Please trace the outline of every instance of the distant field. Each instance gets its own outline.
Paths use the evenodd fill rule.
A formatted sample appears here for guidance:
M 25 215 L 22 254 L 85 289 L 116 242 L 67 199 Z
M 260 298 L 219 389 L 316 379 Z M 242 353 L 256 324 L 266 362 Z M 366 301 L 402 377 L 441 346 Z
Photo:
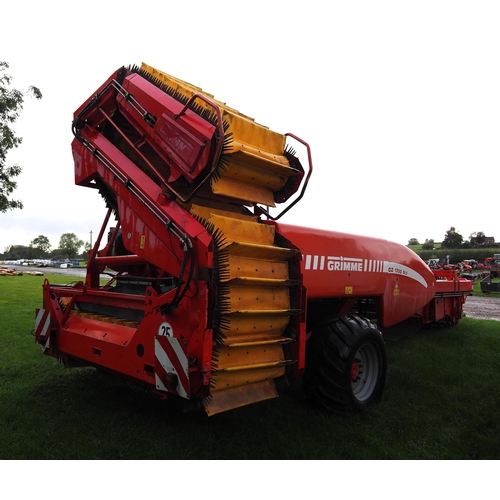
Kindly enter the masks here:
M 418 244 L 420 245 L 407 245 L 410 249 L 417 253 L 421 251 L 422 251 L 422 244 Z M 441 245 L 440 243 L 436 243 L 434 246 L 435 251 L 436 250 L 440 250 L 441 249 Z

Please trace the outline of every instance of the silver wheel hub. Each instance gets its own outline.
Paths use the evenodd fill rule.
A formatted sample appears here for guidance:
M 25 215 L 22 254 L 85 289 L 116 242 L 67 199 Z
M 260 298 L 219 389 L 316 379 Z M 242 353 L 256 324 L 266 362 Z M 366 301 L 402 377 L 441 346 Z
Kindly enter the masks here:
M 363 344 L 356 353 L 351 368 L 351 386 L 354 397 L 361 402 L 367 400 L 373 393 L 376 387 L 379 374 L 379 359 L 376 348 L 371 344 Z

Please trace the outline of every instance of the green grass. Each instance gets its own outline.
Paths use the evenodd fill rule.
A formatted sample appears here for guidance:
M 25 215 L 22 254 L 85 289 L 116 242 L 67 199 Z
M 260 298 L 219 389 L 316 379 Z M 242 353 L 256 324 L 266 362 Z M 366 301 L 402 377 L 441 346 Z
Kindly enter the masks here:
M 175 405 L 162 402 L 140 388 L 120 379 L 102 374 L 90 368 L 67 370 L 54 359 L 43 355 L 32 336 L 35 308 L 41 306 L 41 285 L 44 278 L 24 275 L 20 277 L 0 277 L 0 459 L 329 459 L 500 459 L 500 334 L 497 322 L 463 319 L 456 328 L 427 329 L 404 341 L 388 344 L 389 374 L 383 402 L 364 413 L 344 416 L 332 416 L 310 405 L 303 397 L 300 381 L 296 381 L 278 398 L 208 418 L 202 413 L 182 413 Z M 65 276 L 48 276 L 51 282 L 67 282 Z
M 416 253 L 423 251 L 422 246 L 424 244 L 419 244 L 417 245 L 407 245 L 408 247 Z M 434 250 L 440 250 L 441 248 L 441 243 L 435 243 L 434 246 Z

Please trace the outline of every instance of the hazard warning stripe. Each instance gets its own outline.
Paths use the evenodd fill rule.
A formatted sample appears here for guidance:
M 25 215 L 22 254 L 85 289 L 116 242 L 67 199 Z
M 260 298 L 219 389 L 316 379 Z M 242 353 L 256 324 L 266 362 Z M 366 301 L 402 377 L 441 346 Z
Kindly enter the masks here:
M 180 394 L 178 387 L 178 393 L 184 397 L 186 397 L 189 389 L 188 368 L 188 360 L 177 339 L 173 339 L 169 338 L 169 342 L 166 344 L 168 352 L 168 357 L 173 366 L 175 372 L 179 378 L 179 382 L 184 394 Z
M 47 335 L 50 325 L 50 311 L 43 309 L 39 309 L 36 316 L 35 329 L 35 338 L 39 344 L 43 346 L 45 350 L 49 347 L 50 339 L 50 335 Z M 41 339 L 42 343 L 39 343 Z
M 156 363 L 156 380 L 157 388 L 168 391 L 163 382 L 165 373 L 175 373 L 178 378 L 178 384 L 176 388 L 177 394 L 182 397 L 189 399 L 189 390 L 188 361 L 186 355 L 179 343 L 178 339 L 166 337 L 155 338 L 155 353 L 158 363 Z

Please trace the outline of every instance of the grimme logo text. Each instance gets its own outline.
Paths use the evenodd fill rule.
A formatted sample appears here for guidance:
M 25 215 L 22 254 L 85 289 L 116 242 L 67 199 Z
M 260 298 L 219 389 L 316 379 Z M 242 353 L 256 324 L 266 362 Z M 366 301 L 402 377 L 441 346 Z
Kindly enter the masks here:
M 328 256 L 306 255 L 305 258 L 305 270 L 318 270 L 339 271 L 363 271 L 363 259 L 359 258 L 354 258 L 339 256 Z

